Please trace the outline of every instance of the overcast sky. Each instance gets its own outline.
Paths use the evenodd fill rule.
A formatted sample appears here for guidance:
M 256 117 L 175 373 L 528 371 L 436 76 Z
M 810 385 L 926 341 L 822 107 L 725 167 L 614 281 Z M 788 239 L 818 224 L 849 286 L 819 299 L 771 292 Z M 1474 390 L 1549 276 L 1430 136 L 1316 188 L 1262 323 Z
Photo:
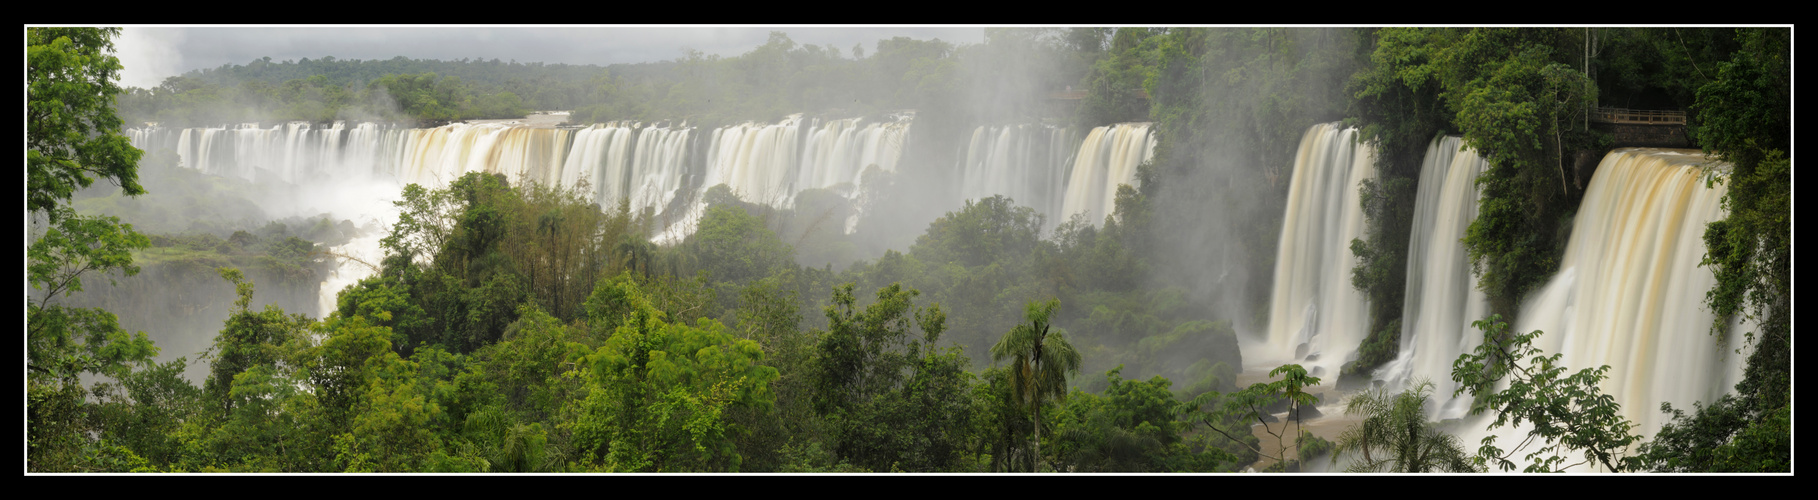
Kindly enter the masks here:
M 740 55 L 765 42 L 770 31 L 784 31 L 797 43 L 838 47 L 848 58 L 854 45 L 862 43 L 867 54 L 874 52 L 877 40 L 903 36 L 924 40 L 937 38 L 957 44 L 983 42 L 982 26 L 939 27 L 891 26 L 835 27 L 809 26 L 661 27 L 640 26 L 618 27 L 431 27 L 409 26 L 383 27 L 195 27 L 127 26 L 116 41 L 117 54 L 124 66 L 122 86 L 153 87 L 167 78 L 195 69 L 245 63 L 268 55 L 274 61 L 333 56 L 339 59 L 388 59 L 399 56 L 417 59 L 498 59 L 506 61 L 604 65 L 669 60 L 683 56 L 684 47 L 727 57 Z

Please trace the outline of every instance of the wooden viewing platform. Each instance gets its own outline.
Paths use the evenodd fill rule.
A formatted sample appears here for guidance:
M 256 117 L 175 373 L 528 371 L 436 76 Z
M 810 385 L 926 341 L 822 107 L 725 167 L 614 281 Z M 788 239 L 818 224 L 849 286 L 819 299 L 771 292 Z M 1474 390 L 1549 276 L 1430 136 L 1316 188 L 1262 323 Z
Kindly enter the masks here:
M 1688 148 L 1695 146 L 1686 129 L 1686 113 L 1679 110 L 1635 110 L 1619 108 L 1599 107 L 1588 116 L 1590 128 L 1610 135 L 1612 148 L 1627 147 Z M 1578 184 L 1581 188 L 1588 183 L 1601 159 L 1608 150 L 1583 150 L 1576 152 L 1575 167 Z
M 1590 117 L 1590 121 L 1604 123 L 1663 125 L 1686 125 L 1686 117 L 1684 111 L 1637 110 L 1599 107 Z

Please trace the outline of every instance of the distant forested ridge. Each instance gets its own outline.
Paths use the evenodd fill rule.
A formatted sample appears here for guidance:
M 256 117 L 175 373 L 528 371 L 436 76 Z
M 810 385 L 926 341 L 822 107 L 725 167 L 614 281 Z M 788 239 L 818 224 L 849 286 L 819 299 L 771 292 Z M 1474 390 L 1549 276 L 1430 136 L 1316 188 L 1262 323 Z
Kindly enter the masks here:
M 797 44 L 782 32 L 773 32 L 766 43 L 740 56 L 724 57 L 691 51 L 676 60 L 606 66 L 507 62 L 496 60 L 422 60 L 400 57 L 384 60 L 309 59 L 273 61 L 269 58 L 184 73 L 150 89 L 129 89 L 119 97 L 121 112 L 130 126 L 149 121 L 171 126 L 197 126 L 254 121 L 382 120 L 433 123 L 464 119 L 517 117 L 529 110 L 577 110 L 571 121 L 582 124 L 618 120 L 684 120 L 706 125 L 739 120 L 774 120 L 786 114 L 804 112 L 858 116 L 891 110 L 975 104 L 1027 114 L 1038 107 L 1042 92 L 1075 84 L 1092 61 L 1067 44 L 1090 43 L 1032 30 L 989 30 L 990 44 L 959 46 L 938 40 L 917 40 L 901 37 L 848 48 Z M 955 101 L 963 88 L 992 87 L 969 103 Z M 985 110 L 964 110 L 976 116 Z

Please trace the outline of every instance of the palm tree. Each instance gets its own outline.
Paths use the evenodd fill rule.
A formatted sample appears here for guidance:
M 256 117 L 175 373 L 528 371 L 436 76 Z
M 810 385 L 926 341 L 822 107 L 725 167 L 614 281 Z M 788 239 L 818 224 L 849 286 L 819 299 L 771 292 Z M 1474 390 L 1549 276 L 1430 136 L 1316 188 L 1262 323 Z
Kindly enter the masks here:
M 1466 455 L 1458 438 L 1442 431 L 1434 424 L 1426 420 L 1425 409 L 1434 386 L 1430 381 L 1422 380 L 1412 389 L 1394 395 L 1378 390 L 1356 396 L 1347 404 L 1346 415 L 1365 417 L 1340 435 L 1332 454 L 1334 463 L 1342 452 L 1357 452 L 1361 454 L 1346 469 L 1351 472 L 1388 472 L 1481 472 Z
M 1048 400 L 1064 396 L 1067 376 L 1078 371 L 1081 355 L 1066 341 L 1062 332 L 1052 330 L 1050 320 L 1059 303 L 1056 298 L 1043 303 L 1030 302 L 1026 306 L 1026 323 L 1018 325 L 1008 332 L 991 350 L 995 361 L 1011 358 L 1010 373 L 1013 400 L 1032 408 L 1034 424 L 1034 455 L 1039 461 L 1040 430 L 1041 426 L 1040 411 L 1041 405 Z

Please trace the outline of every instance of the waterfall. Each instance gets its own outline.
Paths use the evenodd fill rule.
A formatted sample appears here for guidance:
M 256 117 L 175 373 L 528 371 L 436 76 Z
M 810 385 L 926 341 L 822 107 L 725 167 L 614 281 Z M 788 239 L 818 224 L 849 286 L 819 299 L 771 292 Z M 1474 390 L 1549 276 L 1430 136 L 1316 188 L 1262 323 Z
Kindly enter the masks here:
M 1398 357 L 1378 370 L 1375 377 L 1397 388 L 1411 387 L 1415 380 L 1423 377 L 1435 383 L 1436 418 L 1458 418 L 1469 408 L 1463 399 L 1452 399 L 1451 363 L 1460 355 L 1480 344 L 1481 334 L 1471 323 L 1488 315 L 1487 297 L 1478 287 L 1461 240 L 1470 223 L 1475 219 L 1480 195 L 1474 181 L 1489 166 L 1485 159 L 1463 146 L 1462 138 L 1449 136 L 1437 139 L 1429 146 L 1423 161 L 1408 249 L 1408 261 Z
M 336 309 L 339 292 L 363 279 L 376 274 L 385 254 L 380 241 L 388 234 L 379 230 L 377 225 L 368 225 L 364 233 L 328 251 L 336 255 L 336 267 L 331 275 L 324 277 L 322 285 L 319 290 L 319 317 L 326 317 Z
M 397 177 L 400 182 L 421 184 L 432 187 L 445 186 L 468 172 L 482 172 L 497 173 L 497 156 L 493 150 L 509 127 L 497 125 L 453 124 L 432 129 L 410 129 L 404 145 L 404 155 Z
M 513 127 L 504 131 L 494 152 L 492 172 L 506 173 L 513 183 L 535 182 L 544 185 L 559 185 L 562 169 L 565 165 L 573 132 L 568 130 L 524 127 Z
M 1657 410 L 1663 401 L 1680 408 L 1716 399 L 1740 381 L 1746 353 L 1738 353 L 1734 334 L 1723 340 L 1708 333 L 1715 318 L 1704 305 L 1705 294 L 1716 282 L 1710 269 L 1699 265 L 1706 251 L 1702 237 L 1708 224 L 1722 216 L 1721 199 L 1727 190 L 1722 183 L 1707 189 L 1708 159 L 1693 150 L 1618 149 L 1601 161 L 1581 203 L 1558 275 L 1525 301 L 1515 331 L 1544 330 L 1536 346 L 1550 353 L 1562 353 L 1562 363 L 1571 371 L 1606 365 L 1612 366 L 1601 388 L 1621 405 L 1625 417 L 1637 423 L 1637 430 L 1651 436 L 1667 419 Z
M 709 148 L 705 189 L 720 184 L 727 184 L 734 194 L 747 201 L 779 207 L 785 207 L 793 194 L 799 166 L 798 135 L 801 128 L 801 115 L 796 114 L 773 124 L 752 122 L 714 130 Z
M 155 128 L 131 129 L 126 132 L 134 146 L 148 151 L 164 149 L 176 152 L 183 166 L 212 174 L 265 182 L 345 181 L 350 178 L 365 178 L 381 175 L 397 175 L 405 140 L 414 131 L 364 122 L 350 129 L 342 122 L 336 122 L 327 128 L 316 128 L 310 123 L 293 122 L 268 128 L 247 124 L 230 127 L 171 129 Z
M 587 127 L 576 134 L 565 164 L 555 172 L 550 172 L 545 178 L 564 186 L 576 186 L 582 181 L 593 187 L 592 200 L 608 210 L 616 208 L 618 201 L 627 200 L 635 213 L 649 208 L 661 211 L 675 196 L 687 171 L 687 150 L 692 128 L 650 125 L 628 122 L 614 122 Z
M 439 188 L 470 172 L 500 174 L 515 183 L 534 182 L 565 187 L 588 186 L 587 197 L 608 211 L 627 201 L 635 213 L 650 211 L 666 224 L 655 240 L 672 243 L 688 235 L 703 211 L 700 193 L 723 182 L 747 200 L 784 207 L 803 189 L 830 188 L 850 199 L 857 197 L 864 170 L 872 166 L 894 172 L 908 143 L 913 112 L 903 112 L 876 119 L 805 120 L 796 114 L 775 123 L 750 123 L 717 129 L 709 134 L 705 161 L 689 157 L 695 131 L 687 125 L 612 122 L 575 130 L 494 123 L 459 123 L 428 129 L 410 129 L 377 124 L 336 122 L 325 128 L 299 121 L 265 128 L 257 124 L 181 129 L 137 128 L 126 131 L 135 148 L 175 150 L 184 167 L 263 183 L 282 182 L 340 194 L 298 198 L 336 208 L 339 217 L 395 219 L 396 212 L 375 192 L 413 183 Z M 333 307 L 333 293 L 370 273 L 361 264 L 343 262 L 321 300 L 324 314 Z M 328 251 L 375 261 L 376 235 Z M 690 192 L 689 203 L 669 208 Z M 856 223 L 856 216 L 845 223 L 849 234 Z
M 894 172 L 906 145 L 909 125 L 908 120 L 862 123 L 857 119 L 844 119 L 813 124 L 801 155 L 802 163 L 795 184 L 799 189 L 831 188 L 848 197 L 856 196 L 863 170 L 874 164 L 884 171 Z
M 808 189 L 833 189 L 850 198 L 856 195 L 863 171 L 874 164 L 884 171 L 895 171 L 906 146 L 911 115 L 905 114 L 887 121 L 864 123 L 859 119 L 807 120 L 797 113 L 773 124 L 753 122 L 715 129 L 708 150 L 706 178 L 702 189 L 725 183 L 745 201 L 787 208 L 797 192 Z
M 687 157 L 689 141 L 692 136 L 692 128 L 660 126 L 646 128 L 639 136 L 630 165 L 630 180 L 626 185 L 629 191 L 625 193 L 633 207 L 663 210 L 683 187 L 683 182 L 688 172 Z
M 1085 214 L 1091 224 L 1102 225 L 1105 217 L 1114 212 L 1116 190 L 1120 184 L 1134 184 L 1137 166 L 1151 158 L 1158 139 L 1151 132 L 1151 123 L 1126 123 L 1094 128 L 1080 145 L 1070 172 L 1065 195 L 1057 221 L 1063 221 L 1075 214 Z
M 1706 251 L 1702 237 L 1707 224 L 1723 216 L 1721 200 L 1727 190 L 1723 184 L 1706 185 L 1707 175 L 1726 175 L 1727 168 L 1692 150 L 1631 148 L 1612 151 L 1600 162 L 1576 214 L 1560 269 L 1544 286 L 1524 299 L 1513 332 L 1544 331 L 1534 346 L 1548 354 L 1559 354 L 1566 374 L 1601 366 L 1610 366 L 1599 389 L 1621 406 L 1621 416 L 1637 425 L 1631 432 L 1646 437 L 1655 435 L 1669 419 L 1658 410 L 1663 402 L 1688 411 L 1693 403 L 1715 401 L 1742 379 L 1748 351 L 1739 349 L 1738 323 L 1732 322 L 1722 339 L 1709 333 L 1715 317 L 1704 306 L 1705 295 L 1717 281 L 1710 270 L 1699 265 Z M 1495 434 L 1501 447 L 1510 448 L 1527 436 L 1528 425 L 1485 431 L 1489 413 L 1468 423 L 1460 439 L 1470 444 Z M 1573 470 L 1598 469 L 1587 464 Z
M 744 201 L 780 208 L 790 207 L 797 193 L 809 189 L 831 189 L 850 200 L 857 198 L 864 170 L 874 165 L 885 172 L 894 172 L 908 143 L 913 112 L 901 112 L 877 121 L 847 119 L 823 121 L 806 119 L 800 114 L 791 115 L 776 123 L 751 122 L 717 129 L 710 133 L 704 178 L 686 212 L 677 219 L 680 224 L 673 224 L 652 239 L 665 244 L 677 242 L 686 237 L 706 210 L 701 196 L 709 189 L 723 183 Z M 856 228 L 856 213 L 844 223 L 848 235 Z
M 175 150 L 185 166 L 214 174 L 256 180 L 341 182 L 351 177 L 385 178 L 399 184 L 414 183 L 440 187 L 469 172 L 501 173 L 514 182 L 533 181 L 547 185 L 590 186 L 590 198 L 608 210 L 627 199 L 634 211 L 666 209 L 686 188 L 696 188 L 695 195 L 722 182 L 746 199 L 784 207 L 801 189 L 830 188 L 855 198 L 863 169 L 874 165 L 885 171 L 895 171 L 907 144 L 913 113 L 905 112 L 879 119 L 806 120 L 795 114 L 777 123 L 749 123 L 712 130 L 703 167 L 689 156 L 693 127 L 620 122 L 597 124 L 578 131 L 502 124 L 455 124 L 429 129 L 404 129 L 363 122 L 351 128 L 340 122 L 323 129 L 301 121 L 262 129 L 257 124 L 173 130 L 158 128 L 131 129 L 127 133 L 136 148 Z M 706 177 L 702 184 L 684 185 L 694 174 Z
M 1017 204 L 1034 208 L 1047 217 L 1045 230 L 1066 222 L 1060 218 L 1074 152 L 1083 144 L 1075 132 L 1068 128 L 1031 124 L 1001 126 L 980 126 L 974 130 L 955 176 L 956 190 L 964 199 L 975 200 L 1002 194 L 1014 200 Z M 1094 224 L 1103 223 L 1095 219 Z
M 976 127 L 971 135 L 954 174 L 955 189 L 963 198 L 975 200 L 996 195 L 1005 195 L 1020 205 L 1032 207 L 1046 216 L 1045 229 L 1053 229 L 1075 214 L 1083 214 L 1092 225 L 1102 225 L 1106 216 L 1114 212 L 1116 191 L 1119 185 L 1136 183 L 1136 167 L 1151 158 L 1157 141 L 1150 123 L 1125 123 L 1094 128 L 1081 140 L 1074 131 L 1066 128 L 1032 124 Z
M 1340 129 L 1337 123 L 1313 125 L 1302 139 L 1292 175 L 1276 262 L 1267 344 L 1273 352 L 1260 353 L 1265 363 L 1302 362 L 1307 355 L 1320 355 L 1313 363 L 1303 363 L 1314 376 L 1333 375 L 1361 341 L 1367 329 L 1367 298 L 1352 286 L 1350 276 L 1356 261 L 1349 248 L 1350 240 L 1362 237 L 1364 225 L 1358 192 L 1361 181 L 1374 173 L 1371 148 L 1356 141 L 1357 129 Z M 1304 343 L 1307 347 L 1305 354 L 1296 351 Z
M 363 122 L 350 129 L 338 122 L 328 129 L 312 129 L 308 123 L 292 123 L 269 128 L 249 126 L 170 130 L 154 128 L 128 130 L 134 145 L 143 149 L 170 149 L 176 151 L 185 166 L 214 174 L 264 181 L 338 183 L 361 179 L 385 179 L 398 184 L 417 183 L 432 187 L 441 187 L 469 172 L 501 173 L 515 183 L 531 181 L 547 185 L 575 186 L 584 181 L 592 188 L 589 198 L 605 207 L 615 207 L 618 200 L 629 199 L 635 209 L 661 208 L 673 199 L 687 173 L 686 154 L 692 128 L 653 126 L 630 123 L 614 123 L 573 130 L 490 124 L 455 124 L 429 129 L 408 129 Z

